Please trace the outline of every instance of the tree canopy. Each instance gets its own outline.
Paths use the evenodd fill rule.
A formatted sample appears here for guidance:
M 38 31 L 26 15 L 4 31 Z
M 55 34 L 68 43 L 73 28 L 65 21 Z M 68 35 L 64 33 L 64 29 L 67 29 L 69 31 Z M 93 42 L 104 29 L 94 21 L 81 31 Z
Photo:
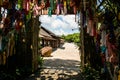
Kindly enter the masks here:
M 66 36 L 64 35 L 62 35 L 62 38 L 65 39 L 66 42 L 73 42 L 77 44 L 81 43 L 80 42 L 80 33 L 73 33 L 75 34 L 70 34 Z

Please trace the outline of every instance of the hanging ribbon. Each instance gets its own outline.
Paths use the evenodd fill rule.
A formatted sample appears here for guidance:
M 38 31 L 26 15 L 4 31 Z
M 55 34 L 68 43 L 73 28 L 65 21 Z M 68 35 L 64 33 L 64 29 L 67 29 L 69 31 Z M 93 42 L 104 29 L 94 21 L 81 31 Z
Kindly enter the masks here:
M 0 6 L 0 22 L 2 19 L 1 8 Z
M 23 0 L 23 9 L 27 10 L 26 9 L 27 1 L 25 0 Z
M 56 6 L 56 2 L 57 1 L 53 0 L 53 10 L 55 14 L 56 7 L 57 5 Z
M 57 15 L 59 15 L 60 11 L 59 4 L 57 6 Z
M 61 14 L 64 14 L 63 9 L 63 4 L 64 6 L 63 1 L 64 0 L 60 0 L 60 10 Z
M 50 0 L 50 4 L 51 10 L 53 10 L 54 4 L 53 0 Z
M 74 0 L 70 0 L 70 5 L 71 7 L 75 6 L 75 4 Z
M 63 1 L 64 7 L 64 13 L 66 16 L 67 12 L 67 4 L 66 0 Z
M 26 9 L 28 12 L 30 9 L 30 1 L 29 0 L 25 3 L 27 4 Z
M 17 6 L 18 4 L 18 9 L 22 9 L 22 2 L 23 4 L 22 0 L 18 0 Z
M 47 4 L 51 4 L 46 6 L 48 6 L 48 16 L 51 16 L 52 15 L 53 7 L 53 0 L 50 0 L 50 3 L 49 0 L 47 0 Z
M 51 16 L 52 14 L 52 8 L 50 6 L 48 9 L 48 15 Z
M 36 16 L 37 16 L 38 12 L 37 8 L 37 4 L 35 4 L 33 10 L 33 15 Z
M 42 10 L 42 9 L 44 6 L 45 5 L 41 6 L 37 6 L 39 5 L 35 3 L 34 6 L 33 10 L 34 12 L 34 16 L 35 16 L 39 15 L 39 11 Z
M 35 0 L 35 1 L 38 6 L 38 0 Z
M 5 0 L 6 1 L 3 1 L 2 7 L 4 7 L 4 9 L 8 9 L 9 5 L 9 1 Z
M 23 22 L 20 20 L 16 20 L 15 23 L 15 27 L 16 31 L 20 31 L 21 27 L 22 29 Z
M 30 20 L 31 16 L 31 12 L 29 10 L 29 12 L 26 16 L 27 21 Z
M 56 14 L 59 15 L 60 11 L 60 0 L 56 0 L 57 8 Z
M 45 3 L 44 0 L 42 0 L 41 3 L 41 8 L 43 9 L 45 7 Z
M 0 22 L 2 19 L 2 14 L 0 12 Z
M 0 0 L 0 6 L 2 6 L 3 2 L 3 0 Z
M 70 9 L 70 0 L 67 0 L 67 4 L 68 6 L 69 5 L 68 7 L 67 5 L 67 8 L 69 11 Z
M 76 16 L 77 10 L 76 6 L 73 7 L 74 13 Z
M 50 7 L 50 3 L 49 0 L 47 0 L 45 7 L 47 8 Z
M 45 4 L 44 0 L 41 0 L 41 6 L 40 4 L 41 10 L 41 14 L 44 14 L 44 10 L 43 9 L 45 8 Z
M 27 15 L 30 9 L 30 1 L 28 0 L 23 0 L 23 9 L 25 9 L 26 13 Z

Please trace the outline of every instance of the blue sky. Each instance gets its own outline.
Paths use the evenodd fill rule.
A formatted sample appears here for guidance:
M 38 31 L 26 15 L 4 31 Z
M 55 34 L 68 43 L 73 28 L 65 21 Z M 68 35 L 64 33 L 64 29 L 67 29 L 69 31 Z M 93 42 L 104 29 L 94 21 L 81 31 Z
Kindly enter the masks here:
M 77 21 L 76 23 L 75 20 L 75 15 L 57 15 L 59 16 L 55 15 L 51 15 L 53 16 L 51 17 L 47 15 L 41 15 L 39 19 L 41 22 L 41 26 L 42 26 L 51 31 L 57 35 L 64 35 L 62 34 L 66 35 L 79 32 L 78 27 Z M 72 30 L 73 29 L 75 30 Z

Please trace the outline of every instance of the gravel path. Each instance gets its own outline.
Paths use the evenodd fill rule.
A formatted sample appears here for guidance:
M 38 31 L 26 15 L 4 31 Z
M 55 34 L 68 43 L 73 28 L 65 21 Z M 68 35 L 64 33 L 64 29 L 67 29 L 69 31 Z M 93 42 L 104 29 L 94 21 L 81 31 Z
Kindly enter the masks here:
M 79 74 L 80 72 L 80 57 L 78 47 L 72 43 L 65 43 L 65 44 L 56 50 L 51 54 L 51 57 L 44 57 L 44 64 L 43 69 L 35 74 L 33 74 L 32 73 L 31 78 L 25 80 L 82 80 Z

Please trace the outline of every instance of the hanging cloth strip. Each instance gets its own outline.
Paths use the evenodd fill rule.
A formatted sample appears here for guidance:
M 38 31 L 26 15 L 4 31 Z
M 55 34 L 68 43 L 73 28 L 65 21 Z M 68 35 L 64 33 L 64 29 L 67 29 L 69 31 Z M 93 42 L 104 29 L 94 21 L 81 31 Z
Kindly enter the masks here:
M 67 0 L 66 4 L 67 2 L 67 10 L 70 10 L 70 0 Z M 69 5 L 69 6 L 68 7 L 68 5 Z
M 18 8 L 18 9 L 22 9 L 22 6 L 23 0 L 18 0 L 17 4 Z
M 50 2 L 51 1 L 47 0 L 45 7 L 47 8 L 50 7 Z
M 50 6 L 48 9 L 48 16 L 51 16 L 52 14 L 52 10 Z
M 44 0 L 41 0 L 41 5 L 40 3 L 41 9 L 41 13 L 43 16 L 44 12 L 45 4 Z
M 23 0 L 23 9 L 25 9 L 26 11 L 27 0 Z
M 63 0 L 61 0 L 60 3 L 60 10 L 61 14 L 64 14 L 63 9 L 63 4 L 64 6 Z
M 26 9 L 28 12 L 30 9 L 30 1 L 29 0 L 25 3 L 27 4 Z
M 76 19 L 77 9 L 75 5 L 73 8 L 75 16 L 75 21 L 76 23 Z
M 55 13 L 56 8 L 57 4 L 56 6 L 56 2 L 57 1 L 53 0 L 53 12 Z
M 39 14 L 38 10 L 38 6 L 39 5 L 35 4 L 33 9 L 34 13 L 33 15 L 36 16 Z
M 2 6 L 4 9 L 8 9 L 9 7 L 9 2 L 10 1 L 7 0 L 3 1 Z
M 0 0 L 0 6 L 2 6 L 3 2 L 3 0 Z
M 23 0 L 23 9 L 25 9 L 26 13 L 27 15 L 30 9 L 30 0 Z
M 50 0 L 50 5 L 52 11 L 54 7 L 54 3 L 53 0 Z
M 66 0 L 64 0 L 63 2 L 64 6 L 63 4 L 64 8 L 64 15 L 68 14 L 67 13 L 67 4 Z
M 57 8 L 56 14 L 59 15 L 60 11 L 60 0 L 56 0 Z
M 44 0 L 42 0 L 41 3 L 41 8 L 43 9 L 45 7 L 45 3 Z
M 53 0 L 49 0 L 51 1 L 48 1 L 50 5 L 48 7 L 48 16 L 51 16 L 52 15 L 53 5 Z

